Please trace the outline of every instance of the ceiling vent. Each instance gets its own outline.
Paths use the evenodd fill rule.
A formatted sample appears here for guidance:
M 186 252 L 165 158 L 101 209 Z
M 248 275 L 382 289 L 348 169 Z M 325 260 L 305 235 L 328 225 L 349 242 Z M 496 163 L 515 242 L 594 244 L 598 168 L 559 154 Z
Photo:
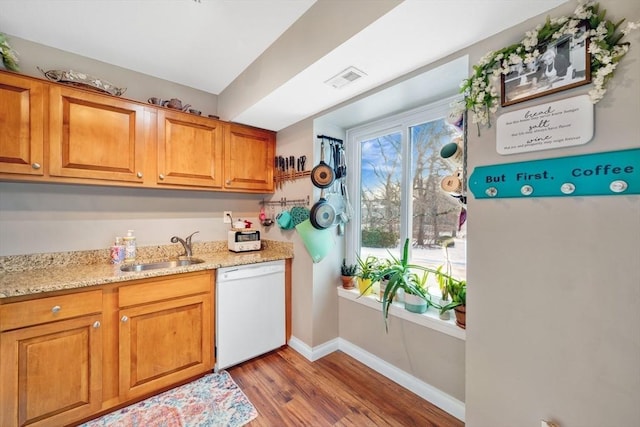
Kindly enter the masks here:
M 366 76 L 366 73 L 352 66 L 351 66 L 324 82 L 326 84 L 336 89 L 339 89 L 353 82 L 362 77 Z

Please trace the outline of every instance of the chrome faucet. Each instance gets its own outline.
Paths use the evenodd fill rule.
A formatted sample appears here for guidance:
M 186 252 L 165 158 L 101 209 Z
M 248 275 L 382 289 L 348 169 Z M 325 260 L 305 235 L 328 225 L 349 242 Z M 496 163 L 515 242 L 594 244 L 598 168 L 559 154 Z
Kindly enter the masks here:
M 176 243 L 180 242 L 184 248 L 185 252 L 182 256 L 191 257 L 192 255 L 192 245 L 191 240 L 193 235 L 199 232 L 200 231 L 196 231 L 184 239 L 184 240 L 176 236 L 171 237 L 171 241 L 172 243 Z

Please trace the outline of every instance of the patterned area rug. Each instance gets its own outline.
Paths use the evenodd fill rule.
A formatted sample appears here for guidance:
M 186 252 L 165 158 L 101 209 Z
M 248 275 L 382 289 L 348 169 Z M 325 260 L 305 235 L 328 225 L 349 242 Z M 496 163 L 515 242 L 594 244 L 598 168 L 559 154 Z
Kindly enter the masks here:
M 167 391 L 158 395 L 108 414 L 84 424 L 79 427 L 199 427 L 203 426 L 212 427 L 222 426 L 235 427 L 242 426 L 258 416 L 258 412 L 226 371 L 209 374 L 195 381 Z

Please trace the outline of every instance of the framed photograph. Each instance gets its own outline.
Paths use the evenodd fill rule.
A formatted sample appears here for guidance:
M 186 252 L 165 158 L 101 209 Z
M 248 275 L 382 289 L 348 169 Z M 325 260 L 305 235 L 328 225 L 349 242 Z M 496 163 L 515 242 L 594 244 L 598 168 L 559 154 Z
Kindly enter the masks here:
M 503 107 L 590 83 L 591 79 L 590 66 L 590 55 L 588 51 L 588 26 L 586 22 L 578 26 L 578 31 L 573 35 L 566 35 L 538 47 L 540 54 L 535 62 L 526 65 L 522 64 L 512 67 L 509 73 L 501 75 L 501 103 Z

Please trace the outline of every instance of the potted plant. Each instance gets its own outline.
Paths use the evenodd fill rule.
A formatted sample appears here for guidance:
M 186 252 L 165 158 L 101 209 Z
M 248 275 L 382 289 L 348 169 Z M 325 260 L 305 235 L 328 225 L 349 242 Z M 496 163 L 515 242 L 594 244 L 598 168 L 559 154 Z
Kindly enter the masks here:
M 418 265 L 409 264 L 408 259 L 409 238 L 404 243 L 401 259 L 399 259 L 390 254 L 391 259 L 387 260 L 386 264 L 377 271 L 373 281 L 378 281 L 388 277 L 388 282 L 382 293 L 382 310 L 385 321 L 385 326 L 388 330 L 387 322 L 389 309 L 397 295 L 399 291 L 404 291 L 405 297 L 405 308 L 410 311 L 419 312 L 423 312 L 427 310 L 429 300 L 426 289 L 426 282 L 429 273 L 436 273 L 436 271 L 426 267 Z M 419 270 L 423 274 L 418 274 Z
M 404 306 L 407 311 L 418 313 L 422 313 L 426 312 L 429 304 L 429 299 L 428 299 L 426 282 L 428 277 L 428 271 L 423 271 L 422 275 L 413 272 L 408 275 L 408 286 L 405 290 L 404 299 Z
M 352 289 L 356 286 L 354 284 L 358 266 L 356 264 L 352 264 L 346 265 L 346 259 L 343 258 L 343 261 L 341 267 L 341 276 L 342 284 L 344 289 Z
M 379 261 L 377 257 L 370 255 L 363 259 L 358 254 L 356 258 L 358 266 L 357 280 L 359 289 L 361 295 L 368 295 L 372 293 L 372 286 L 375 282 L 374 278 L 378 269 Z
M 448 304 L 440 307 L 440 311 L 442 312 L 454 309 L 456 318 L 456 323 L 460 328 L 466 329 L 466 281 L 453 278 L 449 276 L 447 282 L 447 290 L 451 298 L 451 302 Z
M 436 275 L 436 279 L 441 293 L 441 297 L 436 305 L 440 310 L 439 316 L 441 320 L 450 320 L 450 309 L 443 310 L 443 307 L 447 306 L 452 302 L 449 298 L 449 290 L 452 279 L 453 281 L 451 263 L 449 257 L 448 247 L 453 245 L 453 238 L 447 238 L 440 243 L 444 250 L 446 263 L 438 267 Z

